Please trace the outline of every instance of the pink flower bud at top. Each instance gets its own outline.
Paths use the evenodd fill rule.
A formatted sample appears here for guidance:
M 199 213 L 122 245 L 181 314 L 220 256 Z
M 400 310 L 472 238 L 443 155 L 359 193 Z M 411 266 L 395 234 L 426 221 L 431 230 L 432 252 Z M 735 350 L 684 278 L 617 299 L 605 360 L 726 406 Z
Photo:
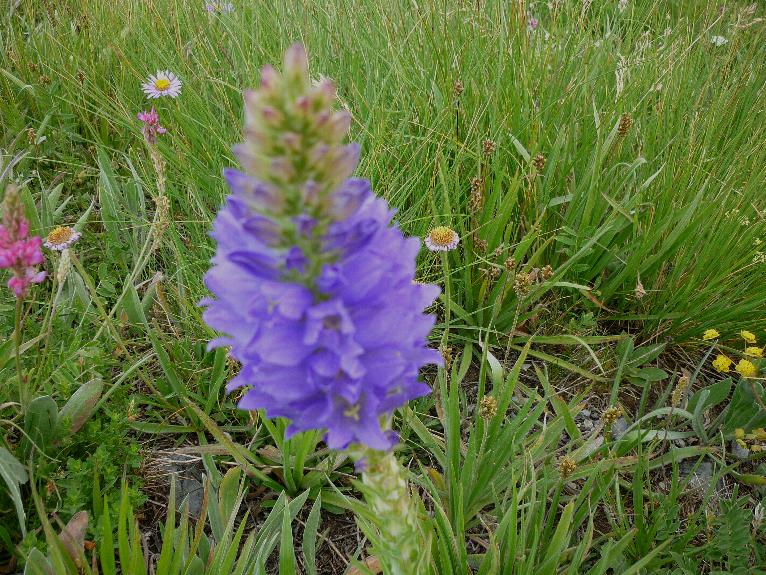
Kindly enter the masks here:
M 305 89 L 309 81 L 307 54 L 303 45 L 299 43 L 295 43 L 286 51 L 284 59 L 284 75 L 285 79 L 294 84 L 296 89 Z

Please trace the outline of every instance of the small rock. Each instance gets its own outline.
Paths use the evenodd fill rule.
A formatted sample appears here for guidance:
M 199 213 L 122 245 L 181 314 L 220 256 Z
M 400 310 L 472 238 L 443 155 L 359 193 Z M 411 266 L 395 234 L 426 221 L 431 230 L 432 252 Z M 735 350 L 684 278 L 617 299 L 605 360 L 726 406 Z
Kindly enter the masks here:
M 731 447 L 731 451 L 736 458 L 741 459 L 748 459 L 750 452 L 748 449 L 744 448 L 735 441 L 732 441 Z
M 683 448 L 686 446 L 686 442 L 682 439 L 677 439 L 673 441 L 673 442 L 676 447 Z
M 590 418 L 591 416 L 591 411 L 587 409 L 583 409 L 580 413 L 584 418 Z
M 611 428 L 611 432 L 613 439 L 620 439 L 624 435 L 628 428 L 628 422 L 626 418 L 620 417 L 613 423 Z
M 581 424 L 584 429 L 589 430 L 593 429 L 594 425 L 591 419 L 584 419 Z
M 698 490 L 705 493 L 710 490 L 713 474 L 713 466 L 711 461 L 704 461 L 698 464 L 696 460 L 690 459 L 684 459 L 679 466 L 679 473 L 682 478 L 687 478 L 693 470 L 693 474 L 687 486 L 691 489 Z
M 189 513 L 192 517 L 199 517 L 201 511 L 204 492 L 204 487 L 202 483 L 195 478 L 179 478 L 177 485 L 177 489 L 176 498 L 178 510 L 182 510 L 184 499 L 188 497 Z

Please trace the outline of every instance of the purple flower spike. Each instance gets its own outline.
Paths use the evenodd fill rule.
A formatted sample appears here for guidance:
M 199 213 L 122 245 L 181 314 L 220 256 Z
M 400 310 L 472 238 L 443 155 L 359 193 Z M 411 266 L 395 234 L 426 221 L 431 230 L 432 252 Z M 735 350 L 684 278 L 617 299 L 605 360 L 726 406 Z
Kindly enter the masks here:
M 39 236 L 28 237 L 29 225 L 23 213 L 23 209 L 16 187 L 11 186 L 7 189 L 4 204 L 4 211 L 0 228 L 0 269 L 11 269 L 12 277 L 8 280 L 7 285 L 17 298 L 24 298 L 32 284 L 40 283 L 46 278 L 46 272 L 37 270 L 37 266 L 43 263 L 42 240 Z
M 146 141 L 150 145 L 154 145 L 156 142 L 157 136 L 168 132 L 165 128 L 160 125 L 158 113 L 153 106 L 149 112 L 143 111 L 138 114 L 137 118 L 143 122 L 142 133 Z
M 205 322 L 225 335 L 211 342 L 211 346 L 228 346 L 243 368 L 226 389 L 246 388 L 238 405 L 243 409 L 263 409 L 269 417 L 289 417 L 288 435 L 311 429 L 326 429 L 328 447 L 342 449 L 353 443 L 376 449 L 389 449 L 398 439 L 380 424 L 395 409 L 431 390 L 417 378 L 423 365 L 441 363 L 441 355 L 426 345 L 435 318 L 422 312 L 440 293 L 436 286 L 414 283 L 415 261 L 421 242 L 407 237 L 392 223 L 393 211 L 384 200 L 375 196 L 368 181 L 351 177 L 359 159 L 359 145 L 345 143 L 351 119 L 346 111 L 334 112 L 335 90 L 327 79 L 311 84 L 304 47 L 295 45 L 285 55 L 284 74 L 265 66 L 259 89 L 245 94 L 246 140 L 235 148 L 244 172 L 228 169 L 224 173 L 232 193 L 213 224 L 218 249 L 204 281 L 214 297 L 205 300 Z

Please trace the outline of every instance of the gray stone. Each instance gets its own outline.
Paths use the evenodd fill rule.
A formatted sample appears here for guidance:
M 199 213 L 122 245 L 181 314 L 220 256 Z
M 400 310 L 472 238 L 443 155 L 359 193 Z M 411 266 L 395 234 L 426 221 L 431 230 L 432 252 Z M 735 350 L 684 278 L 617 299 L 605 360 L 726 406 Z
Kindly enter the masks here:
M 591 416 L 591 411 L 587 409 L 583 409 L 580 413 L 584 418 L 590 418 Z
M 584 429 L 589 430 L 593 429 L 594 425 L 591 419 L 584 419 L 581 424 Z
M 626 418 L 620 417 L 613 423 L 611 428 L 611 432 L 613 439 L 620 439 L 624 435 L 628 428 L 628 422 Z
M 176 492 L 177 507 L 180 512 L 183 507 L 184 498 L 188 498 L 189 512 L 192 517 L 199 517 L 202 506 L 204 491 L 204 486 L 200 481 L 193 477 L 180 477 L 177 479 Z
M 734 439 L 731 444 L 731 451 L 733 455 L 739 459 L 747 459 L 751 453 L 748 449 L 744 448 L 738 444 Z
M 696 460 L 692 459 L 684 459 L 679 466 L 679 471 L 680 477 L 685 479 L 692 474 L 688 484 L 688 489 L 697 490 L 706 494 L 710 489 L 712 484 L 713 470 L 713 465 L 711 461 L 704 461 L 698 464 Z

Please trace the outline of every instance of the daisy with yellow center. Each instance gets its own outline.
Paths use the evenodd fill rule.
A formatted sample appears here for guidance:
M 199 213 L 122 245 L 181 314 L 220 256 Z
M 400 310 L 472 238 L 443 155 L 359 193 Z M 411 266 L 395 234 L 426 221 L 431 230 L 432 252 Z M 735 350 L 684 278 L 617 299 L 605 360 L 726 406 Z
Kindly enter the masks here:
M 755 346 L 746 347 L 745 354 L 752 357 L 760 358 L 764 358 L 763 352 L 763 348 Z
M 449 227 L 443 226 L 439 226 L 430 230 L 424 241 L 427 248 L 431 251 L 450 251 L 456 248 L 459 242 L 459 237 L 457 233 Z
M 757 343 L 756 342 L 756 336 L 751 332 L 744 330 L 740 332 L 740 336 L 744 339 L 746 343 L 751 344 Z
M 81 236 L 81 234 L 72 228 L 67 226 L 58 226 L 49 233 L 44 244 L 46 248 L 57 251 L 62 251 L 67 249 L 77 241 Z
M 718 372 L 723 373 L 729 372 L 730 368 L 734 361 L 724 355 L 718 355 L 714 361 L 712 365 Z
M 146 82 L 142 84 L 142 89 L 148 98 L 153 99 L 159 98 L 165 96 L 175 98 L 180 95 L 182 85 L 180 80 L 173 72 L 167 71 L 157 71 L 156 75 L 151 75 Z
M 720 337 L 720 333 L 715 329 L 706 329 L 703 334 L 703 338 L 701 338 L 705 341 L 716 339 Z
M 741 375 L 746 378 L 750 378 L 758 376 L 758 371 L 755 365 L 751 362 L 747 360 L 743 359 L 740 360 L 735 369 Z

